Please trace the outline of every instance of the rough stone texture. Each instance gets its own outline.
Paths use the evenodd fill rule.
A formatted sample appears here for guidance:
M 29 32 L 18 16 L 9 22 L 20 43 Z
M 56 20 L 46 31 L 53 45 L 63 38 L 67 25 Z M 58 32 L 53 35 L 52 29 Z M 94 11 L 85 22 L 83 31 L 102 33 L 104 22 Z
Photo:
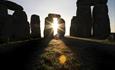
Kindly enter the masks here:
M 45 39 L 47 37 L 53 37 L 53 28 L 51 26 L 53 19 L 49 17 L 46 17 L 45 20 L 45 26 L 44 31 L 44 35 Z
M 60 37 L 64 37 L 65 33 L 65 20 L 61 18 L 59 21 L 59 25 L 58 32 Z
M 0 1 L 0 43 L 3 43 L 1 42 L 6 41 L 6 37 L 4 40 L 4 35 L 3 30 L 4 32 L 3 28 L 4 30 L 4 25 L 8 22 L 6 22 L 8 17 L 7 10 L 6 6 L 2 5 L 2 1 Z
M 11 24 L 11 22 L 9 20 L 8 16 L 3 16 L 5 17 L 1 17 L 0 22 L 0 42 L 2 43 L 3 42 L 7 42 L 9 37 L 9 32 L 10 28 L 9 24 Z M 7 29 L 7 27 L 8 27 L 8 28 Z
M 45 26 L 44 33 L 44 37 L 53 37 L 53 32 L 54 34 L 52 27 L 53 22 L 53 18 L 59 18 L 57 19 L 61 18 L 61 16 L 57 14 L 48 14 L 48 17 L 45 18 Z
M 93 29 L 93 33 L 95 34 L 93 34 L 95 38 L 104 39 L 108 37 L 110 33 L 110 23 L 108 13 L 108 9 L 106 5 L 96 5 L 94 8 L 93 13 L 94 22 L 93 26 L 94 24 Z
M 3 42 L 7 42 L 11 39 L 9 38 L 12 38 L 12 17 L 13 16 L 9 15 L 5 18 L 4 24 L 2 25 L 1 34 L 1 39 Z
M 14 40 L 18 40 L 27 39 L 29 35 L 29 30 L 30 32 L 29 27 L 29 23 L 27 21 L 27 16 L 25 12 L 23 11 L 16 11 L 15 13 L 14 11 L 13 18 L 14 32 L 13 30 L 14 34 Z
M 12 23 L 13 25 L 12 20 L 13 22 L 12 17 L 12 16 L 7 14 L 6 16 L 6 14 L 1 16 L 0 17 L 0 43 L 7 42 L 11 39 L 9 38 L 12 38 L 12 31 L 13 29 L 12 30 L 13 26 Z
M 48 14 L 48 17 L 45 18 L 45 24 L 44 35 L 45 39 L 46 37 L 49 38 L 47 37 L 52 38 L 54 33 L 52 25 L 53 25 L 53 18 L 57 18 L 59 26 L 58 31 L 57 30 L 59 37 L 64 37 L 65 33 L 65 20 L 61 18 L 62 17 L 58 14 Z
M 78 6 L 77 11 L 77 18 L 78 22 L 76 28 L 77 26 L 77 31 L 76 29 L 77 33 L 77 36 L 84 37 L 90 37 L 91 35 L 91 29 L 92 23 L 91 10 L 90 6 L 83 5 L 85 6 Z
M 108 37 L 110 33 L 110 23 L 108 13 L 108 9 L 107 4 L 108 0 L 78 0 L 77 3 L 77 8 L 78 6 L 77 11 L 77 20 L 76 31 L 75 36 L 78 35 L 76 36 L 85 37 L 91 37 L 92 33 L 91 31 L 93 28 L 93 37 L 97 39 L 104 39 Z M 91 6 L 94 6 L 92 15 L 91 13 Z M 73 27 L 73 24 L 72 25 Z
M 8 42 L 10 39 L 11 41 L 14 35 L 14 33 L 16 33 L 16 31 L 14 32 L 13 32 L 15 29 L 14 25 L 15 26 L 14 24 L 16 23 L 13 23 L 13 16 L 12 15 L 8 15 L 8 9 L 15 11 L 22 11 L 23 9 L 24 8 L 19 5 L 13 2 L 5 0 L 0 0 L 0 42 Z M 23 14 L 18 14 L 17 17 L 21 15 Z M 21 19 L 23 18 L 19 18 L 17 19 Z M 18 28 L 18 27 L 19 26 L 15 27 Z M 20 20 L 19 22 L 21 22 Z M 23 30 L 22 29 L 22 31 L 23 31 Z M 17 32 L 18 32 L 19 31 L 17 31 Z
M 77 17 L 75 16 L 74 15 L 71 21 L 70 34 L 70 36 L 77 36 L 77 27 L 76 27 L 78 22 L 77 21 Z
M 7 12 L 8 14 L 7 10 L 7 7 L 3 5 L 2 4 L 3 1 L 0 1 L 0 37 L 1 35 L 1 31 L 6 20 L 6 17 L 8 16 Z
M 30 22 L 31 26 L 31 32 L 32 38 L 41 38 L 41 34 L 39 33 L 41 33 L 40 28 L 40 17 L 37 15 L 32 15 L 31 18 L 31 24 Z

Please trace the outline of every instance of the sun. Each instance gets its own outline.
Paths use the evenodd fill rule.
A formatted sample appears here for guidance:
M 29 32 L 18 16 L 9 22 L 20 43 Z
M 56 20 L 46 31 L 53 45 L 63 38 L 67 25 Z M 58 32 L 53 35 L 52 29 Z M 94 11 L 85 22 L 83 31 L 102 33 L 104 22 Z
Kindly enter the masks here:
M 59 29 L 58 19 L 57 18 L 53 18 L 53 24 L 52 25 L 54 33 L 53 35 L 56 36 L 54 35 L 58 34 L 58 27 Z

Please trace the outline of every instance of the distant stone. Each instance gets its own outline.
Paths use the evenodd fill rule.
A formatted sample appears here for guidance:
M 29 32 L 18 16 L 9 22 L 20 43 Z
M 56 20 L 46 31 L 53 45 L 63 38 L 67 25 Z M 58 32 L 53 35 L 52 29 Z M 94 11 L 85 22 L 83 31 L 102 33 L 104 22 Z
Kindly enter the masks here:
M 45 23 L 44 36 L 45 38 L 48 37 L 52 38 L 53 37 L 53 33 L 54 33 L 52 25 L 53 23 L 53 18 L 58 18 L 58 20 L 61 16 L 57 14 L 51 14 L 53 13 L 47 15 L 49 16 L 45 18 Z
M 21 10 L 23 10 L 23 7 L 13 2 L 5 0 L 0 0 L 0 42 L 7 42 L 13 40 L 19 40 L 26 39 L 29 35 L 30 30 L 29 29 L 29 23 L 27 21 L 27 16 L 25 12 Z M 13 15 L 9 15 L 8 13 L 8 9 L 15 11 Z
M 0 41 L 3 42 L 8 42 L 12 35 L 11 29 L 12 31 L 12 25 L 11 27 L 12 23 L 12 16 L 10 15 L 8 16 L 7 16 L 1 19 L 5 20 L 1 23 L 1 25 L 0 29 L 1 27 L 0 32 Z
M 64 37 L 65 33 L 65 20 L 61 18 L 59 21 L 59 28 L 58 29 L 59 37 Z
M 62 26 L 62 29 L 64 32 L 60 31 L 58 31 L 60 36 L 64 36 L 65 32 L 65 21 L 62 19 L 61 20 L 61 16 L 58 14 L 48 14 L 48 17 L 45 18 L 45 23 L 44 36 L 46 38 L 50 37 L 51 39 L 53 37 L 54 31 L 52 26 L 53 22 L 53 18 L 57 18 L 59 20 L 58 23 L 59 24 L 63 25 Z
M 76 28 L 77 28 L 76 32 L 77 30 L 77 36 L 82 37 L 91 37 L 91 31 L 92 23 L 91 10 L 90 6 L 84 5 L 82 6 L 78 6 L 77 11 L 77 23 L 78 21 Z
M 78 22 L 77 21 L 77 17 L 75 16 L 73 16 L 72 20 L 71 18 L 71 23 L 70 32 L 70 36 L 77 36 L 77 27 L 76 27 Z
M 0 4 L 0 34 L 1 36 L 1 32 L 4 22 L 5 24 L 5 20 L 7 16 L 7 11 L 5 7 L 4 6 Z
M 53 29 L 51 25 L 53 23 L 53 19 L 49 17 L 46 17 L 45 20 L 45 25 L 44 32 L 44 36 L 45 38 L 49 37 L 53 37 Z
M 40 23 L 40 17 L 37 15 L 32 15 L 31 18 L 31 24 L 30 22 L 31 26 L 31 32 L 32 38 L 41 38 Z
M 93 14 L 94 21 L 93 28 L 93 33 L 95 34 L 93 34 L 95 38 L 102 39 L 103 39 L 107 38 L 110 34 L 110 22 L 108 14 L 108 9 L 107 5 L 97 5 L 94 7 Z
M 29 28 L 29 24 L 27 20 L 27 16 L 25 12 L 23 11 L 16 11 L 15 13 L 14 11 L 13 18 L 14 32 L 13 30 L 14 34 L 14 40 L 20 40 L 27 39 L 30 33 L 29 34 L 30 29 Z
M 77 23 L 76 28 L 75 32 L 76 30 L 76 35 L 80 37 L 90 37 L 92 36 L 97 39 L 105 39 L 109 36 L 110 32 L 110 22 L 108 14 L 108 9 L 107 4 L 108 0 L 78 0 L 77 3 Z M 92 13 L 91 11 L 91 6 L 94 6 L 93 11 Z M 72 25 L 73 27 L 73 24 Z

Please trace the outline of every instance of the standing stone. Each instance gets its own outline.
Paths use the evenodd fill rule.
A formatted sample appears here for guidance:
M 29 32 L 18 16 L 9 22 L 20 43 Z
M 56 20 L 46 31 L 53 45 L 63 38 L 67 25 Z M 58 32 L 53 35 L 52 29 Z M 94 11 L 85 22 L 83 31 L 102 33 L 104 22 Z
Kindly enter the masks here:
M 52 32 L 53 29 L 51 25 L 53 22 L 53 21 L 52 17 L 46 17 L 45 19 L 45 23 L 44 34 L 44 38 L 51 37 L 53 37 L 53 30 Z
M 61 19 L 60 18 L 62 17 L 60 15 L 56 14 L 48 14 L 48 17 L 45 18 L 45 23 L 44 36 L 45 38 L 48 37 L 52 38 L 53 37 L 53 33 L 54 33 L 52 25 L 53 23 L 53 18 Z
M 91 31 L 93 27 L 93 37 L 97 39 L 104 39 L 108 37 L 110 33 L 110 23 L 108 13 L 108 9 L 107 4 L 108 0 L 78 0 L 77 3 L 77 8 L 78 6 L 77 11 L 77 21 L 76 19 L 77 23 L 76 28 L 76 32 L 75 36 L 86 37 L 91 37 L 92 33 Z M 91 13 L 91 6 L 94 6 L 93 11 L 93 16 Z M 73 24 L 72 25 L 73 27 Z
M 70 36 L 77 36 L 77 29 L 78 31 L 77 27 L 76 27 L 78 22 L 77 21 L 77 17 L 75 16 L 74 15 L 71 21 L 70 34 Z
M 2 26 L 1 34 L 1 38 L 3 42 L 8 42 L 12 36 L 12 27 L 13 29 L 12 22 L 12 17 L 13 16 L 9 15 L 5 18 L 5 21 L 3 25 Z
M 31 26 L 31 32 L 32 38 L 41 38 L 40 23 L 40 17 L 37 15 L 32 15 L 31 18 L 31 24 L 30 22 Z
M 76 29 L 77 33 L 77 36 L 82 37 L 91 37 L 91 30 L 92 22 L 91 9 L 89 5 L 78 5 L 77 12 L 77 18 L 78 22 L 76 28 L 77 26 L 77 31 Z
M 65 20 L 61 18 L 59 21 L 59 24 L 58 33 L 60 37 L 64 37 L 65 33 Z
M 4 2 L 4 0 L 1 0 L 0 3 L 0 43 L 7 42 L 8 41 L 8 37 L 6 33 L 4 32 L 6 31 L 5 26 L 7 24 L 8 18 L 8 14 L 7 7 L 3 4 Z M 9 21 L 9 23 L 10 23 L 10 22 Z
M 15 11 L 22 11 L 23 9 L 24 8 L 19 5 L 13 2 L 5 0 L 0 0 L 0 41 L 3 42 L 8 42 L 11 38 L 12 40 L 13 34 L 14 33 L 16 32 L 12 32 L 16 29 L 13 29 L 13 25 L 14 27 L 13 23 L 13 19 L 12 15 L 8 15 L 8 9 Z
M 108 8 L 106 4 L 107 0 L 104 1 L 104 0 L 97 2 L 97 4 L 95 4 L 93 11 L 94 24 L 93 25 L 93 33 L 95 34 L 93 34 L 95 38 L 100 39 L 106 39 L 110 34 L 110 22 L 108 14 Z
M 3 27 L 6 22 L 7 16 L 8 16 L 7 7 L 3 5 L 3 1 L 4 0 L 0 1 L 0 42 L 2 42 L 3 38 L 2 36 L 4 36 L 2 32 L 3 32 Z
M 25 12 L 23 11 L 15 11 L 13 15 L 13 19 L 14 31 L 13 30 L 14 34 L 14 40 L 20 40 L 27 39 L 29 35 L 30 30 L 29 29 L 29 23 L 27 21 L 27 16 Z

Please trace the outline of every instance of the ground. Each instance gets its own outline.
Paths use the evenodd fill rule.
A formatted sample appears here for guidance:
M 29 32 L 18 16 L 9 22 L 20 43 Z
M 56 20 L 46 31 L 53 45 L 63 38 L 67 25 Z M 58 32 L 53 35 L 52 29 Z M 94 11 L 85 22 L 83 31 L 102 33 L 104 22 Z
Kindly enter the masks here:
M 1 44 L 0 47 L 0 70 L 5 70 L 9 69 L 14 70 L 74 70 L 72 69 L 77 70 L 115 70 L 115 42 L 109 42 L 106 40 L 96 40 L 83 38 L 69 37 L 64 37 L 66 38 L 58 39 L 38 39 L 28 40 L 24 41 L 12 42 L 5 44 Z

